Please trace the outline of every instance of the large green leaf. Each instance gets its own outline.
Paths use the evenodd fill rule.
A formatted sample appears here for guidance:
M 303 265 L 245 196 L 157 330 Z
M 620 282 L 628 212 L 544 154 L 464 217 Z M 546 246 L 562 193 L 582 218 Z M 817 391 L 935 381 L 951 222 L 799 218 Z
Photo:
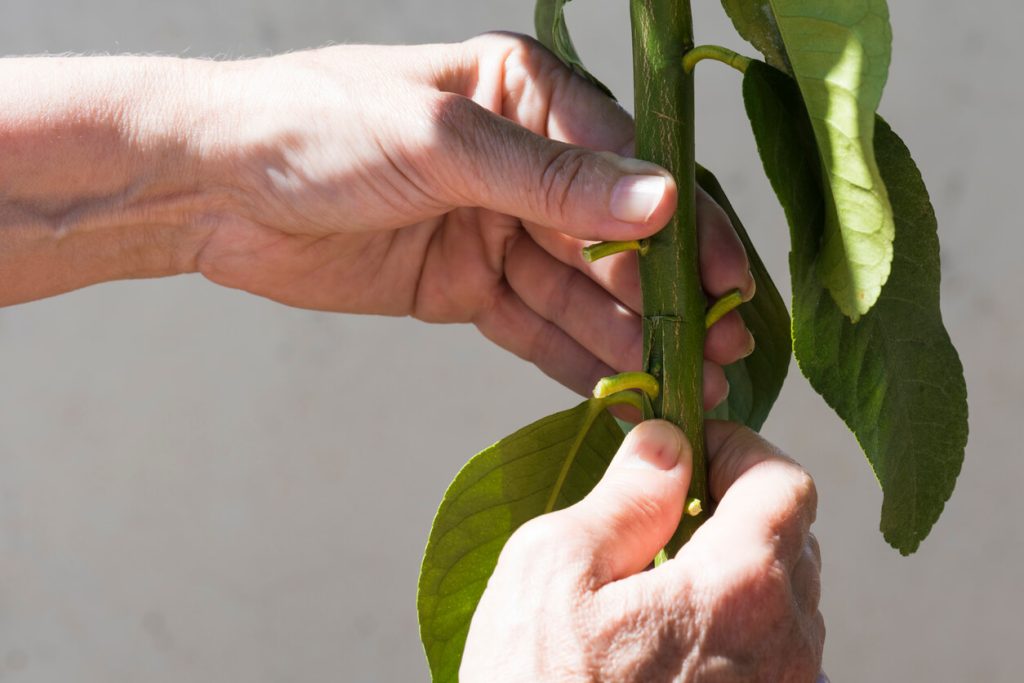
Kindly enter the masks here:
M 788 76 L 757 62 L 749 67 L 744 79 L 744 98 L 765 170 L 787 214 L 792 237 L 793 319 L 794 348 L 798 363 L 812 385 L 855 433 L 871 464 L 884 493 L 880 527 L 887 541 L 906 555 L 915 551 L 937 520 L 954 487 L 962 462 L 968 433 L 966 391 L 962 366 L 943 324 L 939 303 L 940 267 L 936 220 L 923 180 L 905 145 L 881 118 L 876 120 L 875 150 L 881 175 L 889 188 L 896 228 L 892 272 L 874 308 L 855 325 L 843 316 L 821 285 L 820 271 L 828 262 L 820 247 L 827 211 L 812 131 L 796 86 Z
M 789 368 L 791 353 L 790 320 L 786 306 L 735 211 L 715 176 L 705 168 L 697 166 L 697 182 L 723 209 L 729 217 L 746 251 L 756 286 L 756 295 L 738 309 L 756 342 L 755 350 L 751 355 L 725 368 L 730 390 L 727 400 L 709 415 L 716 418 L 740 422 L 755 430 L 761 428 L 781 390 Z
M 876 112 L 888 74 L 892 38 L 886 0 L 722 0 L 740 33 L 766 54 L 769 62 L 790 72 L 795 77 L 812 122 L 826 184 L 826 219 L 823 237 L 824 255 L 819 275 L 842 311 L 855 322 L 875 304 L 889 275 L 892 261 L 894 232 L 892 208 L 874 156 L 873 134 Z M 779 43 L 784 47 L 784 57 L 779 55 Z
M 585 68 L 575 48 L 568 30 L 564 14 L 564 7 L 571 0 L 536 0 L 535 11 L 535 28 L 538 40 L 575 71 L 603 91 L 610 97 L 615 98 L 611 91 Z
M 418 588 L 418 612 L 421 638 L 435 683 L 456 681 L 470 621 L 503 547 L 514 531 L 526 521 L 552 510 L 563 508 L 582 499 L 598 482 L 624 438 L 623 433 L 600 399 L 593 399 L 569 410 L 544 418 L 512 434 L 472 458 L 451 483 L 437 511 L 422 562 Z
M 790 68 L 780 33 L 769 0 L 722 0 L 722 4 L 740 36 L 750 43 L 765 56 L 766 62 L 789 73 Z

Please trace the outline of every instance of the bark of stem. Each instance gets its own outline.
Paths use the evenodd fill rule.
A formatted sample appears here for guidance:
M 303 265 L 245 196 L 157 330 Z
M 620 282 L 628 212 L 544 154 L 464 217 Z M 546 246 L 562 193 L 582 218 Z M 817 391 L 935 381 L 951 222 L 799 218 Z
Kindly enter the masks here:
M 693 446 L 693 474 L 688 497 L 701 499 L 705 512 L 696 517 L 685 516 L 667 549 L 670 558 L 706 518 L 711 507 L 708 490 L 703 424 L 704 420 L 702 382 L 705 300 L 700 277 L 695 204 L 695 151 L 693 75 L 685 72 L 680 59 L 693 47 L 692 17 L 689 0 L 631 0 L 637 157 L 659 164 L 675 176 L 679 193 L 679 208 L 670 223 L 651 239 L 648 253 L 640 258 L 640 276 L 643 295 L 644 369 L 659 380 L 661 391 L 646 416 L 667 419 L 681 426 Z

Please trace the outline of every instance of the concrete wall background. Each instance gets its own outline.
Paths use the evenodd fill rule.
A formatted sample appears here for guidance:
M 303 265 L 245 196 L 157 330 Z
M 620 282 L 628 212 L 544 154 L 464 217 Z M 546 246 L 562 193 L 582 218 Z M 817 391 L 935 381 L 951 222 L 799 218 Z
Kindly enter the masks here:
M 488 345 L 469 327 L 431 327 L 404 320 L 337 316 L 290 309 L 190 278 L 111 284 L 0 312 L 0 680 L 24 683 L 139 681 L 426 681 L 416 630 L 414 598 L 418 562 L 433 511 L 449 479 L 470 454 L 539 415 L 571 404 L 573 397 L 518 360 Z M 966 367 L 971 399 L 971 442 L 958 490 L 920 553 L 906 560 L 887 548 L 876 529 L 881 495 L 850 434 L 810 391 L 796 369 L 765 432 L 814 472 L 822 495 L 817 531 L 825 552 L 826 667 L 834 681 L 1017 681 L 1024 606 L 1020 439 L 1024 373 L 1018 355 L 1024 324 L 1019 256 L 1024 245 L 1016 206 L 1024 99 L 1014 71 L 1017 33 L 1024 11 L 1003 2 L 947 3 L 891 2 L 897 44 L 884 113 L 913 149 L 933 193 L 944 247 L 944 313 Z M 418 42 L 456 40 L 493 27 L 530 31 L 531 3 L 520 0 L 377 0 L 131 2 L 124 0 L 0 2 L 0 52 L 149 52 L 243 56 L 338 42 Z M 787 241 L 784 222 L 756 161 L 733 73 L 709 64 L 700 81 L 700 155 L 721 177 L 784 288 Z M 589 0 L 570 6 L 581 54 L 617 93 L 630 90 L 625 1 Z M 700 38 L 735 45 L 716 3 L 697 3 Z

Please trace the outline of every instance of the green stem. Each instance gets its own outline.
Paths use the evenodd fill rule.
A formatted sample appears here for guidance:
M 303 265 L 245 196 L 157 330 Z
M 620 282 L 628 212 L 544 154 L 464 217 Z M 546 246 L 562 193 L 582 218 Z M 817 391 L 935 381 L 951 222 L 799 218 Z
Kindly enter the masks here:
M 634 391 L 624 391 L 600 400 L 604 408 L 607 409 L 618 406 L 627 405 L 632 407 L 642 414 L 644 405 L 643 398 L 640 394 Z
M 643 392 L 652 400 L 656 398 L 660 392 L 657 379 L 648 373 L 640 372 L 625 372 L 613 376 L 602 378 L 595 386 L 592 393 L 593 397 L 599 399 L 608 397 L 621 392 L 633 390 L 638 390 Z
M 605 410 L 604 400 L 600 399 L 590 399 L 587 403 L 587 409 L 576 435 L 550 494 L 544 510 L 545 515 L 553 510 L 559 495 L 564 485 L 569 471 L 586 437 L 598 416 Z
M 694 91 L 692 74 L 680 68 L 679 59 L 693 48 L 692 20 L 689 0 L 630 0 L 633 40 L 637 156 L 667 168 L 676 178 L 679 200 L 678 210 L 666 228 L 651 238 L 649 254 L 639 259 L 641 285 L 643 293 L 644 369 L 658 380 L 661 392 L 645 416 L 663 418 L 678 424 L 687 435 L 693 447 L 693 473 L 688 497 L 709 501 L 704 439 L 702 375 L 706 304 L 700 278 L 695 202 L 695 172 Z M 706 510 L 696 517 L 685 516 L 668 547 L 670 556 L 708 516 Z
M 697 63 L 705 59 L 710 59 L 724 63 L 744 73 L 751 62 L 751 59 L 724 47 L 712 45 L 704 45 L 693 48 L 684 55 L 682 63 L 685 71 L 692 74 Z
M 630 251 L 637 251 L 641 256 L 647 253 L 649 246 L 649 241 L 645 239 L 643 240 L 613 241 L 601 242 L 590 245 L 582 249 L 582 255 L 587 262 L 594 262 L 602 258 L 619 253 Z
M 742 292 L 738 289 L 730 292 L 719 299 L 714 303 L 708 311 L 705 317 L 705 330 L 709 329 L 717 322 L 730 312 L 738 307 L 744 302 Z

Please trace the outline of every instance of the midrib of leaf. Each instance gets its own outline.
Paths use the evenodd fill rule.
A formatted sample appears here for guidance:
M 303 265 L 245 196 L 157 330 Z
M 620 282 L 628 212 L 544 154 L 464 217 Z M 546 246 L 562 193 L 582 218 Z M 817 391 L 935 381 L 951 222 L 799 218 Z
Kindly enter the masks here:
M 594 411 L 592 415 L 588 414 L 583 427 L 576 437 L 572 440 L 567 461 L 560 472 L 556 485 L 556 490 L 559 494 L 572 464 L 581 447 L 585 437 L 600 411 Z M 528 453 L 499 464 L 485 471 L 461 492 L 452 499 L 452 505 L 458 504 L 468 492 L 472 491 L 472 486 L 482 481 L 495 472 L 507 467 L 511 463 L 535 457 L 538 453 Z M 497 502 L 493 504 L 478 508 L 474 508 L 472 514 L 475 515 L 527 499 L 543 491 L 544 486 L 519 497 Z M 551 444 L 544 451 L 560 452 L 564 444 L 569 443 L 569 438 Z M 451 527 L 437 538 L 438 545 L 459 527 Z M 553 508 L 547 505 L 544 512 L 550 512 Z M 456 561 L 448 571 L 455 567 Z M 500 534 L 492 538 L 498 538 Z
M 597 399 L 589 399 L 588 404 L 587 414 L 571 446 L 565 461 L 560 471 L 544 509 L 544 514 L 552 512 L 563 487 L 568 474 L 579 451 L 596 418 L 605 407 L 603 402 Z
M 727 10 L 743 36 L 770 55 L 773 31 L 785 48 L 789 63 L 784 66 L 796 79 L 811 118 L 822 161 L 827 218 L 821 249 L 826 256 L 820 277 L 845 315 L 855 322 L 872 308 L 891 272 L 892 244 L 894 229 L 888 195 L 877 169 L 873 152 L 873 119 L 886 79 L 889 61 L 887 8 L 884 0 L 816 1 L 805 0 L 760 0 L 766 14 L 748 13 L 746 4 L 724 1 Z

